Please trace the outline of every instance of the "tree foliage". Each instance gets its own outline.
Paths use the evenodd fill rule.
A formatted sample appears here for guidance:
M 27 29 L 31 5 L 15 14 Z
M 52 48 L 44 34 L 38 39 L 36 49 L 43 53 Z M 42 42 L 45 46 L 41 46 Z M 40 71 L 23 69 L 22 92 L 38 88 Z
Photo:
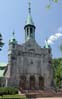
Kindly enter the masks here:
M 60 44 L 60 50 L 62 53 L 62 44 Z
M 46 5 L 47 10 L 48 9 L 51 8 L 52 4 L 53 3 L 58 4 L 56 3 L 60 3 L 60 7 L 61 5 L 61 0 L 49 0 L 49 4 Z
M 59 87 L 57 88 L 61 87 L 61 82 L 62 76 L 61 78 L 62 74 L 61 76 L 62 71 L 62 67 L 61 63 L 62 59 L 60 58 L 56 59 L 53 59 L 52 62 L 53 70 L 54 80 L 56 87 Z

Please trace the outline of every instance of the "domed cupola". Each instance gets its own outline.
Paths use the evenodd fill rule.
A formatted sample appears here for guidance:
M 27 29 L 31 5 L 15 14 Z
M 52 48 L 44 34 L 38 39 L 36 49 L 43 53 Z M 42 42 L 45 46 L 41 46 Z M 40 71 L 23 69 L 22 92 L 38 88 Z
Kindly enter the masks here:
M 12 52 L 16 50 L 16 45 L 18 44 L 15 38 L 15 33 L 13 31 L 12 35 L 13 35 L 11 39 L 9 40 L 9 44 L 8 55 L 11 54 L 12 54 Z
M 12 38 L 9 40 L 9 43 L 13 44 L 17 44 L 17 42 L 15 38 L 15 33 L 13 31 L 12 35 L 13 34 Z

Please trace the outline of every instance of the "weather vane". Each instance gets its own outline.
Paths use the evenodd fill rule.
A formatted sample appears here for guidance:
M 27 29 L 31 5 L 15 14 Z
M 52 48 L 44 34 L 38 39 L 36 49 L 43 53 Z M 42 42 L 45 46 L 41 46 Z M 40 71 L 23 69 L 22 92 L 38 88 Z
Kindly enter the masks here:
M 13 30 L 12 36 L 13 34 L 13 39 L 15 36 L 15 32 Z

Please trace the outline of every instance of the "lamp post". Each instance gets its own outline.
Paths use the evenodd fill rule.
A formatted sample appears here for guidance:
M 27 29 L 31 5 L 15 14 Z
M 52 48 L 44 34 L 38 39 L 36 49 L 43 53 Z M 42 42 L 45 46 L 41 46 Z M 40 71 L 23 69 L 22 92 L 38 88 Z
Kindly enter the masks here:
M 4 44 L 2 40 L 4 40 L 2 38 L 2 34 L 0 32 L 0 51 L 1 51 Z

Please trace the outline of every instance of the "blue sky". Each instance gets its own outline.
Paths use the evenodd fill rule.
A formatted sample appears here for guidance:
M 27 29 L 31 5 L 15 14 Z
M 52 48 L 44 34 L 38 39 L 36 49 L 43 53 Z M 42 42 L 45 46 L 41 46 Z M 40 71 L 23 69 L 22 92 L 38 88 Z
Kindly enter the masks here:
M 20 43 L 18 44 L 22 44 L 25 40 L 25 37 L 24 26 L 28 12 L 28 1 L 30 0 L 0 0 L 0 33 L 2 33 L 4 42 L 5 42 L 5 44 L 2 50 L 1 52 L 0 50 L 0 62 L 6 62 L 7 64 L 8 60 L 8 46 L 9 40 L 10 40 L 12 36 L 12 32 L 15 31 L 15 36 L 17 40 Z M 62 7 L 61 9 L 60 4 L 52 4 L 52 8 L 48 10 L 47 11 L 45 7 L 48 3 L 48 0 L 31 0 L 32 15 L 34 22 L 36 26 L 36 40 L 41 47 L 43 47 L 45 43 L 45 39 L 54 34 L 58 32 L 58 30 L 61 26 L 62 29 Z M 52 56 L 58 58 L 56 57 L 61 57 L 61 53 L 59 47 L 62 37 L 59 38 L 59 39 L 54 42 L 55 43 L 51 45 L 52 51 Z

